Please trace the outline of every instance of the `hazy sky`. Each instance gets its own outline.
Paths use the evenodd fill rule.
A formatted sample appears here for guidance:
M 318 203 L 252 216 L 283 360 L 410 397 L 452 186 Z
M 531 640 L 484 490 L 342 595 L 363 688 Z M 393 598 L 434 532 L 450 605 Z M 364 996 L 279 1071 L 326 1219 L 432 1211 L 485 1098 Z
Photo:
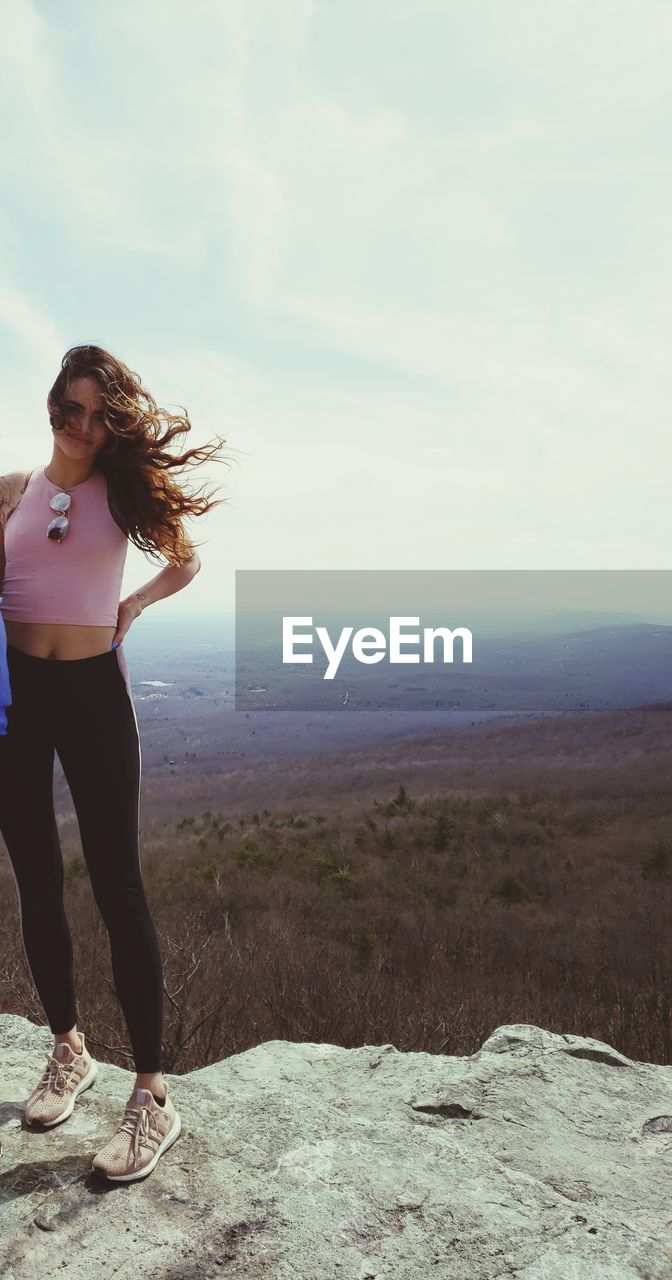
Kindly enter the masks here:
M 0 288 L 1 470 L 46 464 L 52 452 L 45 398 L 67 346 L 88 341 L 108 347 L 137 371 L 160 403 L 187 406 L 193 423 L 190 446 L 221 432 L 237 455 L 233 470 L 202 468 L 231 500 L 189 530 L 201 543 L 202 572 L 187 591 L 155 608 L 196 611 L 232 605 L 233 569 L 670 568 L 670 322 L 672 318 L 669 126 L 672 9 L 661 2 L 545 0 L 188 0 L 115 0 L 115 4 L 4 0 L 0 74 L 3 119 Z M 124 590 L 149 580 L 158 570 L 131 549 Z

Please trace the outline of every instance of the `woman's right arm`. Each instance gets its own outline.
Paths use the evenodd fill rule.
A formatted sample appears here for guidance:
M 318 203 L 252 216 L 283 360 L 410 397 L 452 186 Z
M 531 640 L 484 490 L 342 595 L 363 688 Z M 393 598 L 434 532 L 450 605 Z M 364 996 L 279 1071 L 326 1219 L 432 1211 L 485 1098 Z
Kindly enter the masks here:
M 0 477 L 0 596 L 4 582 L 5 566 L 4 539 L 4 530 L 7 519 L 17 504 L 21 496 L 27 475 L 25 472 L 13 472 Z
M 22 492 L 23 485 L 29 473 L 22 471 L 17 471 L 0 476 L 0 528 L 4 529 L 7 518 L 17 504 Z

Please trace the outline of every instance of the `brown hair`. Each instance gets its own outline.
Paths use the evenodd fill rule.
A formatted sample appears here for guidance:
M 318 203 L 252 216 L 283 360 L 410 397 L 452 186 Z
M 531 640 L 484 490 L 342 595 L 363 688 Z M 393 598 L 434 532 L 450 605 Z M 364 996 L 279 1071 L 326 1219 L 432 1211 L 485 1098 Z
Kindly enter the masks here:
M 225 440 L 218 436 L 215 443 L 187 450 L 179 456 L 169 452 L 166 447 L 174 438 L 190 431 L 192 426 L 185 408 L 181 416 L 160 408 L 137 374 L 111 353 L 95 345 L 81 345 L 70 348 L 62 359 L 60 371 L 48 395 L 49 420 L 54 431 L 63 431 L 68 416 L 65 407 L 68 383 L 77 378 L 89 376 L 97 381 L 102 395 L 108 438 L 96 456 L 96 465 L 107 477 L 110 508 L 116 521 L 136 547 L 144 551 L 163 555 L 171 564 L 181 564 L 193 554 L 196 545 L 186 535 L 182 518 L 202 515 L 228 499 L 209 500 L 215 489 L 206 496 L 186 492 L 171 473 L 188 465 L 198 465 L 208 460 L 225 461 L 216 456 Z

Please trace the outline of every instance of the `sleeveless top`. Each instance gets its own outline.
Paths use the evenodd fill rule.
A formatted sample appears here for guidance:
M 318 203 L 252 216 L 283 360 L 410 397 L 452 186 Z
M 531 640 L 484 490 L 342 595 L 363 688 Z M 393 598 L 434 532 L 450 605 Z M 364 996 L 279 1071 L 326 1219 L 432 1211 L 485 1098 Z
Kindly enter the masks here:
M 50 507 L 50 498 L 64 490 L 47 478 L 43 467 L 32 472 L 22 496 L 6 521 L 4 539 L 6 568 L 0 608 L 4 620 L 44 623 L 116 626 L 128 540 L 113 518 L 108 504 L 107 479 L 101 471 L 95 469 L 89 478 L 70 488 L 69 530 L 62 542 L 50 539 L 46 532 L 48 524 L 60 513 Z

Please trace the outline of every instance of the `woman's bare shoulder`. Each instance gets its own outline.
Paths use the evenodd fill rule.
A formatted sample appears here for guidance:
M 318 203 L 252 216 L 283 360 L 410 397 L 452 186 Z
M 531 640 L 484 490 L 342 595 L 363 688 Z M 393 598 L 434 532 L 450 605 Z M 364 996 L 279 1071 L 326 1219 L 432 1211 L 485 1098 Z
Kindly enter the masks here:
M 19 476 L 27 474 L 26 472 L 14 471 L 15 472 L 6 473 L 0 476 L 0 488 L 4 491 L 9 487 L 17 483 Z
M 22 493 L 30 472 L 26 471 L 15 471 L 0 476 L 0 524 L 4 524 L 8 514 L 12 511 Z

